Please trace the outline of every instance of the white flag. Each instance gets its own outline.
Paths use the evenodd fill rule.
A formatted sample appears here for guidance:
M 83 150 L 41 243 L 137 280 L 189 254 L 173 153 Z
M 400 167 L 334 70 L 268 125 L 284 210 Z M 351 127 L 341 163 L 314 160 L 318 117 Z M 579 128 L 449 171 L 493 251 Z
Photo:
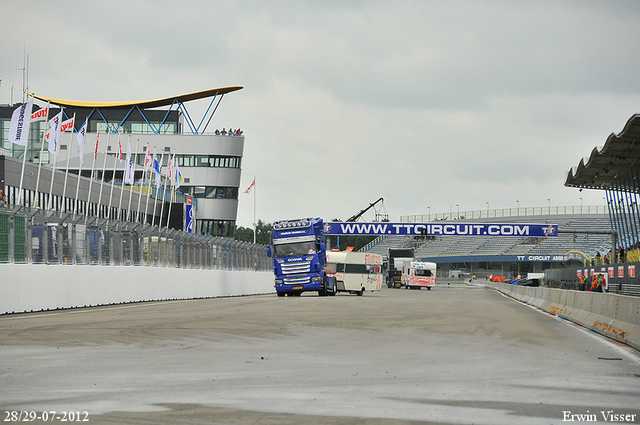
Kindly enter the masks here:
M 133 185 L 134 183 L 134 163 L 133 158 L 131 152 L 131 148 L 129 145 L 126 159 L 127 167 L 126 165 L 125 178 L 125 183 L 127 183 Z
M 48 115 L 49 109 L 48 107 L 40 109 L 37 111 L 32 113 L 31 116 L 31 122 L 43 121 L 47 119 Z
M 72 117 L 72 118 L 66 121 L 62 122 L 60 131 L 61 133 L 65 132 L 69 130 L 73 131 L 74 127 L 74 117 Z
M 62 121 L 62 111 L 49 121 L 50 128 L 47 133 L 46 137 L 48 141 L 48 149 L 51 154 L 57 156 L 59 148 L 58 140 L 60 133 Z
M 87 120 L 85 120 L 85 122 L 78 132 L 77 136 L 78 146 L 78 152 L 80 160 L 80 164 L 84 163 L 83 162 L 82 152 L 83 148 L 84 141 L 86 133 L 87 125 Z
M 27 103 L 20 106 L 13 112 L 9 130 L 9 142 L 22 146 L 26 146 L 29 135 L 29 129 L 33 100 L 29 100 Z
M 179 169 L 179 166 L 177 162 L 175 164 L 176 168 L 175 175 L 175 185 L 176 189 L 180 187 L 183 179 Z
M 147 172 L 152 162 L 152 158 L 149 147 L 147 145 L 147 148 L 145 156 L 144 171 Z
M 170 156 L 168 164 L 168 177 L 171 181 L 171 179 L 173 175 L 172 168 L 173 170 L 173 165 L 175 161 L 175 154 L 172 156 Z

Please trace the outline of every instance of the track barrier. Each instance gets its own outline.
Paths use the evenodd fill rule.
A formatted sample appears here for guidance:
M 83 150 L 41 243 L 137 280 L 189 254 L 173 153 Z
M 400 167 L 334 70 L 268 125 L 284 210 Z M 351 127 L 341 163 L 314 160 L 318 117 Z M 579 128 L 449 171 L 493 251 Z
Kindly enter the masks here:
M 485 285 L 490 287 L 517 300 L 536 307 L 542 310 L 579 324 L 596 332 L 640 350 L 640 297 L 636 297 L 616 294 L 587 292 L 539 287 L 529 287 L 490 282 Z

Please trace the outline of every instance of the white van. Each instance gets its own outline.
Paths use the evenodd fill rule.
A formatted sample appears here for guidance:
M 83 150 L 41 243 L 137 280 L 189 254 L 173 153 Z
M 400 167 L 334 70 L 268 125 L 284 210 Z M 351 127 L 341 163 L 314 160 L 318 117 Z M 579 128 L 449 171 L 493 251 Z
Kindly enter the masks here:
M 408 289 L 420 289 L 425 286 L 429 290 L 435 285 L 436 277 L 436 263 L 428 262 L 408 261 L 403 263 L 402 282 L 403 286 Z
M 382 256 L 378 254 L 340 251 L 332 251 L 327 253 L 327 266 L 331 271 L 331 275 L 335 276 L 338 292 L 347 292 L 351 294 L 356 294 L 360 296 L 366 291 L 373 291 L 380 290 L 382 285 Z

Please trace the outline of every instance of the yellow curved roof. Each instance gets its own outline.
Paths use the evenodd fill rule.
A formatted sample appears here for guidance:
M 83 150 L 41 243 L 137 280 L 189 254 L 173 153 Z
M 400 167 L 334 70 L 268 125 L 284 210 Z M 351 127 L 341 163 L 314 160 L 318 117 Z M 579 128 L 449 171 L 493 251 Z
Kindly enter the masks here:
M 176 100 L 182 103 L 189 101 L 212 97 L 218 94 L 225 94 L 242 89 L 242 86 L 232 86 L 230 87 L 216 88 L 203 91 L 168 97 L 164 98 L 136 101 L 114 102 L 101 102 L 79 101 L 59 99 L 32 94 L 33 97 L 57 105 L 67 107 L 94 108 L 113 108 L 137 106 L 141 108 L 153 108 L 165 106 L 170 106 Z

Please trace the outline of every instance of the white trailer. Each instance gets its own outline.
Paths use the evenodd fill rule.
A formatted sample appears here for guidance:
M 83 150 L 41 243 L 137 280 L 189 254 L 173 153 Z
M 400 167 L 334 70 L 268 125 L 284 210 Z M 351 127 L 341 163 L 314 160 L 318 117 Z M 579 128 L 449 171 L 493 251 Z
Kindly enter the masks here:
M 383 260 L 381 255 L 377 254 L 340 251 L 327 252 L 327 265 L 336 279 L 336 284 L 338 292 L 347 292 L 351 294 L 356 294 L 360 296 L 366 291 L 375 291 L 381 289 L 383 279 L 382 274 L 382 268 Z
M 402 285 L 408 289 L 420 289 L 425 286 L 429 290 L 435 285 L 436 273 L 436 263 L 428 262 L 406 261 L 403 263 L 402 280 Z

